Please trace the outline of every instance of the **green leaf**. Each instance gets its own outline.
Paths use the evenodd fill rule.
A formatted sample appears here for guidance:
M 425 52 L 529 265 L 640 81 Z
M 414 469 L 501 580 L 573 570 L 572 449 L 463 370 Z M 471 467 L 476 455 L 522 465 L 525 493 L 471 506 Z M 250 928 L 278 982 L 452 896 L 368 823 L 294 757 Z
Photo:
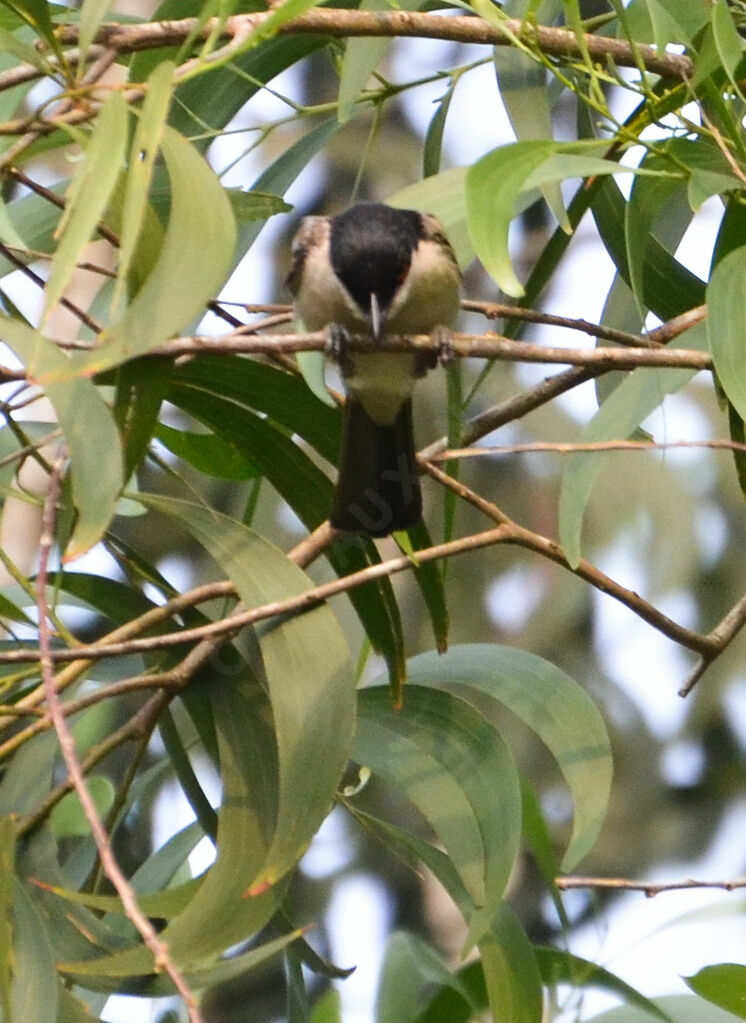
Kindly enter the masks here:
M 9 816 L 3 814 L 0 818 L 0 1014 L 4 1020 L 11 1020 L 10 994 L 13 965 L 13 924 L 12 911 L 15 869 L 16 821 Z
M 45 927 L 30 896 L 24 887 L 17 880 L 14 886 L 13 917 L 14 930 L 13 941 L 13 977 L 10 995 L 11 1005 L 10 1021 L 55 1020 L 57 1011 L 58 987 L 54 958 Z
M 60 349 L 26 324 L 0 316 L 0 323 L 3 339 L 26 364 L 29 379 L 38 381 L 43 377 L 47 378 L 44 389 L 52 404 L 65 438 L 70 458 L 73 497 L 78 514 L 73 534 L 64 557 L 70 560 L 82 554 L 101 538 L 112 517 L 122 484 L 123 463 L 120 438 L 110 412 L 96 387 L 83 377 L 57 381 L 65 375 L 69 360 Z
M 432 213 L 439 219 L 452 246 L 460 267 L 464 269 L 471 263 L 475 254 L 467 226 L 465 186 L 468 171 L 467 167 L 456 167 L 428 177 L 414 184 L 399 190 L 387 199 L 390 204 L 399 208 L 412 208 Z
M 350 120 L 354 112 L 357 101 L 368 82 L 372 73 L 383 59 L 392 42 L 392 38 L 378 37 L 348 38 L 340 74 L 340 81 L 337 105 L 338 119 L 341 125 Z M 359 9 L 365 11 L 391 11 L 391 4 L 386 0 L 362 0 L 359 5 Z M 423 0 L 398 0 L 396 7 L 402 10 L 417 10 L 423 5 Z
M 451 82 L 447 90 L 437 103 L 436 109 L 426 131 L 423 148 L 423 179 L 437 174 L 440 170 L 443 136 L 448 113 L 455 89 L 455 82 Z
M 654 1004 L 661 1010 L 675 1023 L 736 1023 L 739 1017 L 715 1007 L 694 996 L 679 995 L 652 999 Z M 594 1017 L 589 1023 L 655 1023 L 660 1017 L 637 1007 L 626 1006 L 610 1010 Z
M 54 256 L 45 290 L 44 318 L 61 298 L 70 280 L 83 248 L 91 238 L 107 206 L 122 168 L 128 123 L 127 105 L 121 93 L 112 90 L 108 95 L 97 118 L 83 161 L 72 181 L 67 193 L 65 210 L 57 229 L 60 241 Z
M 3 0 L 7 7 L 14 11 L 28 24 L 32 27 L 47 44 L 57 56 L 61 56 L 60 45 L 54 32 L 54 28 L 49 12 L 54 8 L 45 0 Z
M 173 369 L 173 361 L 167 358 L 159 359 L 135 359 L 120 366 L 116 372 L 116 395 L 114 405 L 114 414 L 122 439 L 124 451 L 124 476 L 128 481 L 145 456 L 153 436 L 161 406 L 169 387 Z
M 236 221 L 240 224 L 258 221 L 265 221 L 275 215 L 291 211 L 292 207 L 277 195 L 252 189 L 247 191 L 239 188 L 229 188 L 226 193 L 229 199 Z
M 257 477 L 257 469 L 239 450 L 223 437 L 219 437 L 211 433 L 199 433 L 177 430 L 164 424 L 159 424 L 156 431 L 156 437 L 170 451 L 203 473 L 219 478 L 233 480 L 242 480 Z
M 572 837 L 562 862 L 563 870 L 572 869 L 594 844 L 603 822 L 612 776 L 611 750 L 603 718 L 585 692 L 562 671 L 543 658 L 517 649 L 489 644 L 474 644 L 452 647 L 444 657 L 426 653 L 410 660 L 407 699 L 412 685 L 444 688 L 471 702 L 486 697 L 507 707 L 537 733 L 557 762 L 573 797 L 575 818 Z M 484 711 L 486 706 L 480 702 L 478 706 Z
M 161 250 L 155 266 L 120 319 L 102 334 L 100 346 L 94 352 L 68 360 L 69 374 L 92 374 L 112 367 L 156 347 L 187 326 L 198 316 L 223 283 L 232 263 L 236 236 L 235 225 L 229 201 L 215 174 L 194 147 L 166 125 L 161 140 L 161 149 L 169 174 L 171 190 L 170 214 Z
M 160 148 L 173 90 L 174 65 L 168 61 L 163 61 L 156 68 L 148 80 L 145 96 L 131 144 L 128 170 L 125 183 L 121 221 L 118 274 L 111 308 L 116 309 L 123 290 L 126 286 L 131 265 L 141 233 L 147 209 L 148 194 L 151 186 L 155 161 Z M 172 187 L 177 187 L 172 180 Z
M 620 997 L 629 1005 L 639 1008 L 665 1023 L 671 1023 L 671 1017 L 653 1002 L 616 975 L 592 962 L 562 949 L 543 947 L 536 947 L 534 951 L 543 982 L 547 986 L 555 986 L 559 984 L 568 984 L 575 988 L 602 990 Z
M 541 980 L 532 946 L 513 912 L 507 904 L 503 904 L 490 929 L 479 942 L 479 948 L 489 1003 L 493 1020 L 503 1023 L 541 1023 L 543 1011 Z
M 738 412 L 742 419 L 746 419 L 746 383 L 743 372 L 744 358 L 744 344 L 742 311 L 746 293 L 746 246 L 729 251 L 714 267 L 707 289 L 708 316 L 707 323 L 707 335 L 718 379 L 729 399 Z
M 255 880 L 255 887 L 273 883 L 286 874 L 303 852 L 328 811 L 348 755 L 354 723 L 355 697 L 346 644 L 329 607 L 323 605 L 303 615 L 261 628 L 259 636 L 278 743 L 279 794 L 275 832 L 264 865 Z M 279 551 L 238 522 L 203 507 L 163 497 L 138 495 L 147 506 L 178 519 L 214 558 L 235 584 L 244 605 L 250 607 L 297 595 L 312 586 L 309 579 Z
M 647 246 L 643 301 L 646 308 L 665 321 L 705 301 L 705 285 L 699 278 L 679 262 L 656 238 L 651 237 Z M 625 216 L 625 201 L 616 183 L 608 177 L 605 181 L 597 182 L 591 207 L 595 221 L 604 244 L 620 276 L 631 286 L 631 278 L 626 255 Z
M 198 989 L 229 982 L 245 976 L 277 955 L 298 939 L 302 932 L 298 930 L 252 947 L 249 951 L 227 957 L 214 964 L 200 969 L 186 971 L 185 978 L 190 987 Z
M 434 986 L 454 988 L 463 998 L 468 999 L 468 993 L 460 982 L 457 974 L 451 972 L 443 960 L 429 944 L 415 935 L 396 930 L 388 939 L 380 974 L 375 1005 L 375 1023 L 401 1023 L 414 1019 L 422 1007 L 424 997 Z
M 695 375 L 695 371 L 675 368 L 659 369 L 641 368 L 630 373 L 609 396 L 593 418 L 580 433 L 580 443 L 590 443 L 616 439 L 628 439 L 637 428 L 661 403 L 665 396 L 680 389 Z M 559 503 L 559 537 L 569 564 L 576 568 L 581 558 L 581 537 L 584 512 L 597 477 L 610 457 L 609 452 L 578 452 L 569 456 L 562 478 Z M 701 351 L 705 345 L 705 327 L 700 323 L 691 328 L 685 335 L 689 348 Z
M 646 315 L 645 298 L 645 276 L 648 265 L 649 246 L 658 219 L 666 220 L 672 197 L 681 189 L 681 181 L 671 178 L 638 176 L 633 183 L 629 200 L 625 205 L 625 230 L 627 263 L 629 270 L 630 285 L 636 300 L 639 313 L 642 318 Z M 645 167 L 659 167 L 663 160 L 655 155 L 643 162 Z
M 342 1023 L 341 1006 L 341 996 L 339 992 L 336 988 L 329 988 L 318 1000 L 313 1007 L 311 1012 L 310 1023 Z
M 12 33 L 0 27 L 0 51 L 11 55 L 21 62 L 30 64 L 42 73 L 46 75 L 49 69 L 42 55 L 33 47 L 28 45 Z
M 746 1019 L 746 966 L 733 963 L 724 963 L 705 967 L 692 976 L 683 978 L 690 989 L 707 1001 L 737 1016 L 741 1019 Z
M 441 654 L 448 650 L 449 616 L 442 567 L 433 561 L 418 564 L 414 573 L 414 577 L 424 600 L 431 622 L 436 649 Z M 413 550 L 425 549 L 433 546 L 433 540 L 423 520 L 407 531 Z
M 59 839 L 90 835 L 90 827 L 77 793 L 71 790 L 53 807 L 50 817 L 50 826 L 55 837 Z M 104 816 L 114 801 L 114 787 L 110 779 L 102 775 L 88 776 L 87 783 L 88 790 L 100 817 Z
M 508 231 L 515 212 L 515 202 L 531 172 L 545 162 L 554 150 L 553 142 L 544 140 L 526 142 L 505 146 L 493 151 L 473 164 L 466 176 L 466 207 L 469 232 L 477 255 L 487 271 L 508 295 L 519 297 L 523 294 L 523 287 L 514 274 L 508 248 Z
M 493 58 L 501 96 L 517 139 L 521 141 L 553 138 L 553 130 L 547 68 L 532 56 L 513 46 L 494 47 Z M 570 231 L 559 183 L 553 182 L 542 187 L 544 199 L 563 230 Z
M 79 16 L 79 27 L 78 44 L 80 52 L 80 67 L 85 66 L 87 52 L 99 27 L 105 18 L 114 0 L 83 0 Z
M 500 147 L 478 160 L 468 171 L 466 185 L 466 202 L 469 230 L 476 252 L 486 269 L 507 294 L 517 297 L 523 296 L 523 288 L 513 271 L 508 248 L 508 235 L 510 224 L 516 212 L 516 203 L 519 196 L 566 179 L 626 173 L 660 173 L 625 167 L 592 155 L 601 148 L 596 141 L 568 143 L 540 139 L 520 142 Z
M 501 899 L 517 853 L 520 828 L 520 792 L 514 764 L 497 730 L 480 714 L 466 702 L 449 693 L 408 684 L 402 709 L 393 711 L 387 689 L 379 686 L 364 689 L 359 695 L 358 727 L 353 756 L 394 786 L 422 812 L 446 850 L 478 910 L 471 922 L 471 941 L 475 941 L 490 924 Z
M 712 0 L 711 23 L 716 50 L 729 80 L 738 94 L 739 86 L 736 80 L 736 72 L 743 58 L 743 41 L 737 30 L 729 5 L 723 0 Z

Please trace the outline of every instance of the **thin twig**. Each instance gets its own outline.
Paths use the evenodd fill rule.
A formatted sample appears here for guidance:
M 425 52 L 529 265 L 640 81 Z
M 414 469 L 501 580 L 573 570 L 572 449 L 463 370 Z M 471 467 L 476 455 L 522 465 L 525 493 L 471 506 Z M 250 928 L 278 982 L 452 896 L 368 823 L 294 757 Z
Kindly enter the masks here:
M 299 594 L 248 609 L 240 605 L 225 618 L 200 626 L 155 636 L 138 637 L 117 642 L 99 643 L 76 647 L 48 650 L 49 663 L 91 661 L 138 652 L 158 650 L 203 640 L 219 639 L 224 641 L 240 629 L 266 619 L 305 611 L 334 596 L 383 577 L 416 568 L 418 564 L 449 557 L 502 542 L 509 538 L 505 529 L 501 527 L 416 551 L 413 557 L 401 556 L 366 566 L 365 568 L 311 588 Z M 38 651 L 14 650 L 0 653 L 0 663 L 25 663 L 40 659 Z M 7 744 L 0 748 L 0 755 L 9 751 Z
M 38 287 L 42 290 L 46 287 L 46 281 L 21 259 L 15 253 L 8 245 L 0 241 L 0 252 L 7 260 L 27 277 Z M 101 332 L 102 326 L 85 311 L 63 295 L 59 300 L 59 304 L 71 313 L 96 334 Z
M 194 995 L 173 961 L 165 944 L 138 905 L 134 891 L 118 864 L 88 788 L 85 776 L 76 752 L 74 738 L 68 726 L 56 688 L 52 661 L 50 657 L 51 643 L 46 595 L 49 559 L 54 540 L 57 501 L 60 495 L 60 483 L 67 457 L 61 452 L 54 461 L 43 512 L 42 530 L 39 542 L 39 565 L 36 584 L 40 662 L 41 671 L 49 713 L 59 740 L 62 756 L 92 833 L 104 871 L 118 893 L 127 916 L 137 929 L 153 955 L 156 971 L 165 971 L 182 997 L 192 1023 L 202 1023 L 202 1018 Z
M 690 878 L 669 882 L 652 883 L 621 878 L 579 877 L 560 877 L 555 879 L 556 886 L 562 891 L 581 889 L 627 891 L 640 891 L 650 898 L 664 892 L 695 889 L 716 889 L 732 891 L 746 887 L 746 877 L 729 880 L 715 881 L 698 880 Z
M 581 559 L 576 566 L 570 564 L 561 545 L 516 523 L 496 505 L 477 494 L 460 481 L 455 479 L 430 462 L 424 462 L 424 468 L 430 475 L 506 529 L 504 542 L 517 545 L 543 556 L 592 585 L 597 590 L 612 597 L 660 632 L 681 645 L 698 653 L 707 654 L 716 649 L 717 645 L 710 635 L 704 636 L 686 628 L 664 614 L 634 591 L 616 582 L 585 559 Z
M 655 343 L 650 341 L 646 336 L 631 333 L 581 319 L 564 317 L 534 309 L 500 303 L 471 300 L 463 300 L 461 304 L 463 311 L 479 313 L 491 320 L 502 319 L 515 319 L 540 325 L 555 326 L 573 330 L 630 347 L 658 347 Z
M 544 442 L 540 441 L 512 444 L 476 446 L 448 449 L 430 457 L 436 461 L 444 461 L 476 457 L 533 453 L 556 453 L 561 454 L 641 451 L 652 451 L 674 449 L 707 449 L 746 452 L 746 444 L 728 439 L 714 439 L 693 441 L 649 441 L 615 440 L 592 442 Z

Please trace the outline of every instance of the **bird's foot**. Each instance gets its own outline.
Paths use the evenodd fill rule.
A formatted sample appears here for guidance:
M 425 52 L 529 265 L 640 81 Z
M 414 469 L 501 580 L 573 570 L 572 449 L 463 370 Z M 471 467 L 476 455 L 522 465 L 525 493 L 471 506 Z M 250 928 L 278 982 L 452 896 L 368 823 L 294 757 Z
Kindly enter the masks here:
M 326 339 L 326 354 L 332 359 L 337 362 L 341 362 L 345 354 L 347 346 L 349 345 L 350 335 L 347 329 L 341 325 L 336 323 L 330 323 L 325 327 Z
M 445 367 L 456 358 L 456 355 L 453 340 L 453 331 L 449 328 L 442 325 L 437 325 L 433 330 L 431 336 L 436 347 L 437 355 L 437 359 L 440 365 Z

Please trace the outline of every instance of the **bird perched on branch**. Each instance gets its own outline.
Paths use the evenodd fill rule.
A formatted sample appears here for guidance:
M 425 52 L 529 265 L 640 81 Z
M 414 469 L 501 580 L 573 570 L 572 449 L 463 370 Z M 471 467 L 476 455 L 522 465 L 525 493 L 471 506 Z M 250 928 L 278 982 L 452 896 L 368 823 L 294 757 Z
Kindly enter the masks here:
M 378 349 L 386 334 L 418 334 L 444 332 L 454 325 L 460 305 L 460 274 L 455 256 L 438 219 L 427 213 L 396 209 L 374 201 L 357 204 L 336 217 L 305 217 L 292 244 L 293 263 L 286 282 L 294 297 L 295 312 L 309 331 L 328 329 L 331 352 L 339 361 L 346 393 L 342 447 L 337 485 L 330 516 L 332 527 L 378 538 L 416 524 L 422 515 L 422 501 L 415 455 L 412 419 L 412 393 L 415 380 L 436 363 L 433 355 L 381 351 L 352 352 L 344 344 L 347 334 L 368 334 Z

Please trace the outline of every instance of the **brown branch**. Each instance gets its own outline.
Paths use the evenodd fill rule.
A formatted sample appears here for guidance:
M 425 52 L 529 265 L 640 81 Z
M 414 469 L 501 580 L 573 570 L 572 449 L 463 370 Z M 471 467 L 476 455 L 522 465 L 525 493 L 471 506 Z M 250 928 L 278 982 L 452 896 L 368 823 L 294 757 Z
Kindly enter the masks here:
M 530 308 L 485 301 L 463 300 L 461 306 L 464 311 L 479 313 L 491 320 L 502 319 L 513 319 L 540 325 L 555 326 L 574 330 L 609 341 L 631 347 L 658 347 L 645 335 L 638 335 L 581 319 L 565 317 Z
M 619 66 L 637 68 L 641 64 L 650 72 L 681 81 L 690 79 L 694 72 L 693 62 L 686 56 L 664 53 L 649 45 L 589 34 L 580 42 L 573 31 L 509 19 L 502 24 L 493 25 L 476 16 L 453 16 L 407 11 L 369 11 L 317 8 L 283 25 L 280 30 L 284 34 L 320 34 L 335 37 L 418 37 L 485 45 L 512 45 L 516 36 L 529 46 L 533 46 L 546 55 L 560 59 L 586 60 L 586 51 L 593 61 L 605 64 L 610 61 Z M 202 25 L 194 18 L 137 24 L 106 24 L 101 26 L 94 37 L 94 42 L 122 53 L 179 45 L 192 36 L 202 42 L 215 33 L 219 39 L 247 40 L 273 16 L 271 12 L 235 15 L 222 21 L 214 17 Z M 78 25 L 60 27 L 57 34 L 61 44 L 74 44 L 78 38 Z
M 75 748 L 75 742 L 66 720 L 55 684 L 54 669 L 50 658 L 51 642 L 46 595 L 50 552 L 53 546 L 57 504 L 66 458 L 62 452 L 56 459 L 53 465 L 43 511 L 42 530 L 39 542 L 39 565 L 36 584 L 39 642 L 40 666 L 50 716 L 57 734 L 63 758 L 95 842 L 104 871 L 118 893 L 127 916 L 137 929 L 153 955 L 156 972 L 164 969 L 183 999 L 192 1023 L 202 1023 L 202 1018 L 194 996 L 147 916 L 140 909 L 133 889 L 120 867 L 113 852 L 108 835 L 100 819 Z
M 652 883 L 621 878 L 597 878 L 576 876 L 578 877 L 560 877 L 555 879 L 556 886 L 562 891 L 581 889 L 626 891 L 639 891 L 651 898 L 663 892 L 696 889 L 716 889 L 732 891 L 746 887 L 746 878 L 738 878 L 730 880 L 714 881 L 698 880 L 689 878 L 671 882 Z
M 198 641 L 216 639 L 223 642 L 242 628 L 266 619 L 305 611 L 334 596 L 383 577 L 416 568 L 417 564 L 445 558 L 501 542 L 507 539 L 506 530 L 500 527 L 421 550 L 410 556 L 395 557 L 311 588 L 299 594 L 249 609 L 239 606 L 227 617 L 202 626 L 154 636 L 127 639 L 122 641 L 84 645 L 73 648 L 50 650 L 48 656 L 51 663 L 85 661 L 87 665 L 96 660 L 138 652 L 164 649 Z M 14 650 L 0 653 L 0 663 L 25 663 L 39 659 L 38 651 Z M 326 524 L 314 534 L 313 548 L 318 551 L 324 547 L 332 534 Z M 19 738 L 15 736 L 0 749 L 0 756 L 10 751 L 9 746 Z M 300 544 L 297 550 L 308 556 L 311 548 Z
M 570 565 L 561 545 L 516 523 L 497 506 L 447 474 L 431 462 L 424 462 L 424 467 L 428 474 L 506 529 L 504 542 L 517 545 L 547 558 L 622 604 L 665 636 L 685 647 L 703 655 L 710 654 L 717 645 L 710 635 L 702 635 L 686 628 L 664 614 L 633 591 L 616 582 L 585 559 L 581 559 L 576 567 Z
M 701 658 L 687 677 L 679 690 L 679 695 L 686 698 L 704 673 L 710 665 L 730 643 L 746 622 L 746 595 L 728 612 L 717 626 L 707 635 L 712 646 L 710 650 L 703 652 Z
M 554 453 L 563 454 L 608 452 L 651 451 L 674 449 L 704 449 L 746 452 L 746 443 L 723 439 L 698 441 L 668 441 L 664 442 L 652 441 L 614 440 L 583 443 L 579 442 L 533 442 L 448 449 L 429 457 L 436 461 L 486 456 L 540 453 Z
M 698 371 L 712 368 L 712 359 L 708 353 L 691 349 L 638 347 L 600 347 L 585 349 L 544 346 L 513 340 L 494 334 L 475 334 L 453 333 L 452 338 L 452 355 L 464 358 L 485 358 L 500 361 L 568 365 L 594 369 L 598 372 L 642 367 L 659 368 L 683 368 Z M 198 336 L 176 338 L 149 351 L 146 355 L 179 357 L 206 354 L 245 354 L 262 355 L 293 354 L 303 351 L 327 351 L 328 337 L 324 331 L 303 334 L 277 334 L 254 337 L 241 332 L 233 332 L 220 337 Z M 442 354 L 442 344 L 428 335 L 389 336 L 375 349 L 394 352 L 426 352 Z M 365 336 L 350 336 L 346 345 L 350 351 L 373 351 L 373 342 Z
M 46 281 L 14 253 L 11 247 L 0 241 L 0 253 L 14 266 L 39 288 L 43 290 L 46 285 Z M 59 304 L 67 310 L 97 334 L 102 330 L 102 326 L 83 309 L 63 295 L 59 300 Z

